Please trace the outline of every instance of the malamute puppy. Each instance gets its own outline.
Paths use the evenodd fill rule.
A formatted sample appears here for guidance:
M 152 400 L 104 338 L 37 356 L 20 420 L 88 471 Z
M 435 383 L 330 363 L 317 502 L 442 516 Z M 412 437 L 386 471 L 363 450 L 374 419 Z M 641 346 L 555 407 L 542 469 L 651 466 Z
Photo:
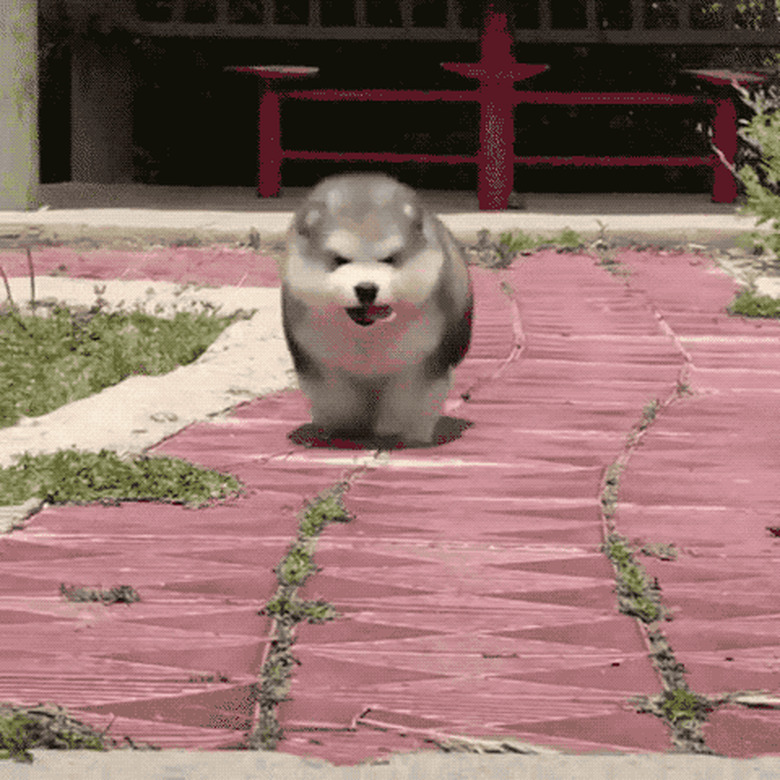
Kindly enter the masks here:
M 281 267 L 284 332 L 302 389 L 311 401 L 313 426 L 327 438 L 341 435 L 419 444 L 432 443 L 435 426 L 450 387 L 450 368 L 462 361 L 471 340 L 472 291 L 465 258 L 451 234 L 438 219 L 424 210 L 413 190 L 383 174 L 351 174 L 328 177 L 314 188 L 296 214 L 289 233 L 287 256 Z

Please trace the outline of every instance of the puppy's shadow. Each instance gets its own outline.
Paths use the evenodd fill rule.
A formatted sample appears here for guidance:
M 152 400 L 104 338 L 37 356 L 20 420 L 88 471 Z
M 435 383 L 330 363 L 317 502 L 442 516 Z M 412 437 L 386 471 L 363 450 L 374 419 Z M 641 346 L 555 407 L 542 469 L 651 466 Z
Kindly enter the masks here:
M 368 449 L 390 450 L 428 448 L 440 446 L 460 438 L 463 432 L 474 423 L 461 418 L 441 416 L 434 429 L 433 441 L 429 443 L 413 442 L 405 442 L 393 437 L 371 437 L 345 432 L 327 437 L 322 429 L 317 428 L 311 423 L 304 424 L 289 433 L 287 438 L 295 444 L 310 448 L 317 447 L 358 450 Z

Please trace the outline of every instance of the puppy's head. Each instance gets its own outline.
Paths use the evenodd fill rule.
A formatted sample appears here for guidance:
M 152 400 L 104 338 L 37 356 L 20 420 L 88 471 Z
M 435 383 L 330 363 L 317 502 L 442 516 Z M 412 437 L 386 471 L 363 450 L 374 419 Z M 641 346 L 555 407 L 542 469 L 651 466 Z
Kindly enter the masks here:
M 294 218 L 288 241 L 288 258 L 283 273 L 288 290 L 311 306 L 343 308 L 355 323 L 365 327 L 390 317 L 397 305 L 417 307 L 430 296 L 439 274 L 441 256 L 430 243 L 435 236 L 413 190 L 387 176 L 371 174 L 352 174 L 332 177 L 324 180 L 314 188 Z

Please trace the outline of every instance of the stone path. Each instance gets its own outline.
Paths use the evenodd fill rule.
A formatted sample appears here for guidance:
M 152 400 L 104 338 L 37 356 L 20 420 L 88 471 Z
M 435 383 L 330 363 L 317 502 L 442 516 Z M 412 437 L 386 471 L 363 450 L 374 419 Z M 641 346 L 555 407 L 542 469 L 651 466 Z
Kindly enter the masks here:
M 703 728 L 710 749 L 732 756 L 780 755 L 780 669 L 777 495 L 780 324 L 732 319 L 723 312 L 736 286 L 700 255 L 623 252 L 616 257 L 631 276 L 611 275 L 591 256 L 542 252 L 501 271 L 474 269 L 477 303 L 474 345 L 458 375 L 446 414 L 472 424 L 457 438 L 437 448 L 376 453 L 299 447 L 287 438 L 307 417 L 298 392 L 286 392 L 249 402 L 224 419 L 193 425 L 155 449 L 237 474 L 248 494 L 226 505 L 198 511 L 152 504 L 47 508 L 0 542 L 0 701 L 53 701 L 109 733 L 165 747 L 235 747 L 257 717 L 251 694 L 274 634 L 272 621 L 257 614 L 276 589 L 275 567 L 294 541 L 301 502 L 346 478 L 350 484 L 343 500 L 355 519 L 325 528 L 313 556 L 321 570 L 302 587 L 303 597 L 326 599 L 341 615 L 331 623 L 298 626 L 290 700 L 280 705 L 281 751 L 349 764 L 399 751 L 431 749 L 456 735 L 510 740 L 561 751 L 663 752 L 671 749 L 670 731 L 659 718 L 637 712 L 628 699 L 662 693 L 645 628 L 617 608 L 614 570 L 601 548 L 610 526 L 636 544 L 674 546 L 675 560 L 639 556 L 674 619 L 661 625 L 694 691 L 709 695 L 761 688 L 764 697 L 718 707 Z M 85 606 L 62 602 L 59 583 L 78 585 L 133 585 L 143 600 L 130 606 Z M 606 518 L 601 501 L 608 466 L 623 459 L 616 514 Z M 644 409 L 657 400 L 654 417 L 637 436 Z

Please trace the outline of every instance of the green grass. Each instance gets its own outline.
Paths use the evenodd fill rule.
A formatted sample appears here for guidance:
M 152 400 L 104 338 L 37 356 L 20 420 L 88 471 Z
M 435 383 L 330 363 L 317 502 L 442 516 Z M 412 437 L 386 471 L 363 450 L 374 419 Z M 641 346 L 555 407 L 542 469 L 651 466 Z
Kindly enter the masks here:
M 62 710 L 49 707 L 34 708 L 26 712 L 16 708 L 4 708 L 0 709 L 0 759 L 9 759 L 29 763 L 33 758 L 29 751 L 35 748 L 105 750 L 106 748 L 100 735 L 84 725 L 68 717 Z
M 22 416 L 33 417 L 44 414 L 72 401 L 87 397 L 134 374 L 158 375 L 195 361 L 236 317 L 218 317 L 211 313 L 177 312 L 172 319 L 164 319 L 139 311 L 124 313 L 106 313 L 98 304 L 87 312 L 72 311 L 62 306 L 55 306 L 43 316 L 23 316 L 7 304 L 0 308 L 0 428 L 15 424 Z
M 521 252 L 531 252 L 543 247 L 552 246 L 563 249 L 577 249 L 583 245 L 583 239 L 574 231 L 566 227 L 557 235 L 551 238 L 545 238 L 537 236 L 532 236 L 521 231 L 509 231 L 499 234 L 499 244 L 506 248 L 507 254 L 515 254 Z
M 703 720 L 708 712 L 712 711 L 712 706 L 705 698 L 698 695 L 686 688 L 679 688 L 664 692 L 660 707 L 667 720 L 674 724 L 689 720 L 694 721 Z
M 241 491 L 241 484 L 232 476 L 198 467 L 181 459 L 166 457 L 139 457 L 124 459 L 106 449 L 96 453 L 82 452 L 74 450 L 62 450 L 51 454 L 33 455 L 25 454 L 13 465 L 0 470 L 0 505 L 19 505 L 34 496 L 50 504 L 132 501 L 154 501 L 202 506 L 214 500 L 227 498 Z
M 766 318 L 780 318 L 780 300 L 767 295 L 758 295 L 753 289 L 744 289 L 728 307 L 729 314 L 741 315 L 749 317 Z
M 303 584 L 308 577 L 316 571 L 316 566 L 314 565 L 311 552 L 299 544 L 296 544 L 288 553 L 278 568 L 277 572 L 280 583 L 284 586 L 299 586 Z
M 293 623 L 303 622 L 316 623 L 322 623 L 333 619 L 337 616 L 334 608 L 327 602 L 320 600 L 310 600 L 306 601 L 298 599 L 297 596 L 288 597 L 282 594 L 278 594 L 266 603 L 264 613 L 278 619 L 284 618 L 289 620 Z
M 299 525 L 299 537 L 303 539 L 318 535 L 329 522 L 348 522 L 349 517 L 345 510 L 338 494 L 327 494 L 318 500 L 311 503 L 305 511 Z
M 605 477 L 605 484 L 600 499 L 603 513 L 605 518 L 609 519 L 613 517 L 616 511 L 620 484 L 620 478 L 624 467 L 620 463 L 616 462 L 608 467 Z
M 603 548 L 615 567 L 618 598 L 621 612 L 638 618 L 645 623 L 652 623 L 664 617 L 664 613 L 645 571 L 633 558 L 633 552 L 625 539 L 615 534 L 610 534 Z
M 60 586 L 60 592 L 67 601 L 76 602 L 100 602 L 107 605 L 117 603 L 124 603 L 129 604 L 140 601 L 140 597 L 135 589 L 130 586 L 124 585 L 117 586 L 107 589 L 84 587 L 66 586 L 63 582 Z
M 296 624 L 304 622 L 316 624 L 333 620 L 338 616 L 333 606 L 324 600 L 304 600 L 299 597 L 298 589 L 317 569 L 312 558 L 318 537 L 328 524 L 335 522 L 348 522 L 352 519 L 343 504 L 342 495 L 346 486 L 341 484 L 321 494 L 307 504 L 299 521 L 297 538 L 275 570 L 278 583 L 277 591 L 259 614 L 271 616 L 275 622 L 274 637 L 253 694 L 260 705 L 257 725 L 248 737 L 248 746 L 252 749 L 274 750 L 283 736 L 276 710 L 279 704 L 288 698 L 291 677 L 296 661 L 292 652 L 294 641 L 293 631 Z
M 544 241 L 538 237 L 534 237 L 521 231 L 514 232 L 508 231 L 499 234 L 499 243 L 508 250 L 512 254 L 525 251 L 534 251 Z

